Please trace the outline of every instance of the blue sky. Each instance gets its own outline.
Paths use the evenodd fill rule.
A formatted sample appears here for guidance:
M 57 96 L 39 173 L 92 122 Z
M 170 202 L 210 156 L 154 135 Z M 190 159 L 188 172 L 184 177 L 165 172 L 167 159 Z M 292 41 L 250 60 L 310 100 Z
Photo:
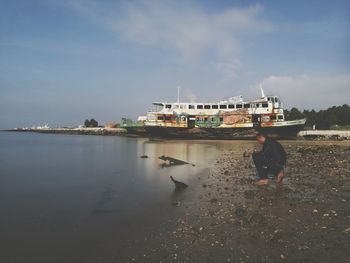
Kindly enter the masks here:
M 321 109 L 350 102 L 350 1 L 144 1 L 50 0 L 31 0 L 25 1 L 1 0 L 0 8 L 0 128 L 7 128 L 47 123 L 52 126 L 81 124 L 84 119 L 93 117 L 102 123 L 118 120 L 123 116 L 136 117 L 145 113 L 152 101 L 166 100 L 171 101 L 176 100 L 176 87 L 181 85 L 181 101 L 217 100 L 241 94 L 248 98 L 255 98 L 260 95 L 258 88 L 261 84 L 267 93 L 279 95 L 287 108 L 294 106 L 306 109 Z

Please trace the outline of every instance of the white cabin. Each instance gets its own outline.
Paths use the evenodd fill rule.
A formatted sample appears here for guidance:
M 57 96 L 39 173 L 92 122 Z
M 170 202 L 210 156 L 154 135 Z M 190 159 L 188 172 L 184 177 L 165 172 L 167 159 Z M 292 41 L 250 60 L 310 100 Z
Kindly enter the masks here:
M 163 114 L 168 115 L 175 114 L 179 115 L 183 114 L 199 116 L 197 115 L 218 115 L 219 113 L 230 112 L 238 111 L 243 110 L 247 111 L 247 114 L 256 114 L 260 115 L 271 114 L 276 114 L 276 120 L 280 121 L 284 121 L 284 117 L 282 105 L 277 96 L 267 96 L 257 100 L 248 101 L 244 102 L 242 96 L 238 96 L 229 99 L 217 102 L 158 102 L 154 102 L 153 105 L 156 106 L 148 111 L 148 116 L 154 116 L 154 114 Z

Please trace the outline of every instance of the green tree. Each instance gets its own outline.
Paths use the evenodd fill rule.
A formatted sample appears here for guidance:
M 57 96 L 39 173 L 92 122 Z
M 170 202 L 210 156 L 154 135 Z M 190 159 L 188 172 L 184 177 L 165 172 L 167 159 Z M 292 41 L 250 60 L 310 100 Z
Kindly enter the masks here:
M 290 110 L 288 118 L 289 120 L 293 120 L 300 119 L 304 117 L 303 114 L 296 108 L 294 107 Z
M 90 127 L 98 127 L 98 122 L 94 119 L 92 118 L 90 121 Z
M 321 110 L 317 112 L 314 110 L 308 111 L 310 110 L 305 110 L 302 112 L 296 108 L 292 108 L 291 110 L 285 110 L 285 116 L 286 120 L 293 120 L 297 119 L 306 118 L 307 119 L 306 126 L 310 128 L 315 125 L 317 129 L 328 129 L 332 126 L 338 125 L 341 126 L 346 126 L 350 125 L 350 109 L 349 105 L 345 104 L 341 106 L 334 106 L 329 108 L 325 110 Z
M 90 122 L 87 118 L 84 123 L 85 128 L 86 127 L 90 127 Z
M 87 118 L 84 123 L 85 127 L 98 127 L 98 122 L 93 118 L 89 120 Z
M 302 114 L 304 118 L 305 117 L 307 119 L 306 123 L 306 127 L 310 128 L 314 127 L 312 126 L 317 124 L 316 123 L 317 114 L 315 110 L 308 111 L 310 110 L 304 110 Z

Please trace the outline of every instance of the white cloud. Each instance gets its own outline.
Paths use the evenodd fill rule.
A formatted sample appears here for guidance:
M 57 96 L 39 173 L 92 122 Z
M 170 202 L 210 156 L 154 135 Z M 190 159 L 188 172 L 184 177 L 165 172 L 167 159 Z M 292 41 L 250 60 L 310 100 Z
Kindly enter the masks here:
M 231 61 L 220 62 L 215 65 L 217 71 L 219 71 L 225 77 L 229 79 L 236 78 L 238 77 L 238 73 L 242 66 L 242 64 L 240 60 L 239 59 L 235 59 Z
M 124 7 L 120 17 L 110 20 L 111 25 L 115 31 L 126 39 L 140 44 L 157 46 L 174 49 L 187 58 L 192 58 L 202 54 L 208 51 L 213 51 L 217 56 L 224 57 L 233 54 L 239 46 L 238 34 L 242 34 L 263 32 L 271 29 L 271 25 L 258 17 L 263 9 L 260 5 L 255 5 L 240 9 L 229 9 L 220 13 L 210 13 L 206 12 L 199 7 L 183 2 L 157 1 L 139 1 L 130 3 Z
M 343 74 L 345 75 L 323 76 L 311 76 L 307 75 L 291 76 L 269 76 L 256 85 L 252 86 L 249 92 L 250 97 L 257 94 L 260 83 L 264 89 L 265 93 L 279 95 L 282 99 L 286 108 L 294 107 L 295 106 L 301 109 L 324 109 L 328 107 L 336 105 L 349 104 L 350 100 L 350 74 Z
M 239 58 L 240 43 L 245 36 L 272 30 L 272 25 L 260 17 L 264 7 L 257 4 L 242 8 L 232 8 L 216 12 L 208 12 L 201 7 L 187 1 L 164 1 L 150 0 L 130 1 L 118 6 L 109 6 L 93 0 L 87 1 L 75 0 L 73 4 L 69 1 L 69 6 L 78 12 L 83 14 L 102 24 L 114 32 L 121 39 L 142 45 L 155 47 L 175 52 L 187 60 L 195 60 L 209 53 L 215 69 L 226 77 L 236 77 L 238 68 L 242 66 Z

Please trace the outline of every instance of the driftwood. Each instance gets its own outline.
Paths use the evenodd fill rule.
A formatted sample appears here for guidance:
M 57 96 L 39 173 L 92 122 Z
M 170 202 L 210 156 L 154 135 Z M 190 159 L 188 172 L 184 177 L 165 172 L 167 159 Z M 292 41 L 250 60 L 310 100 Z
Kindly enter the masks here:
M 166 162 L 169 162 L 170 165 L 180 165 L 189 164 L 189 163 L 178 159 L 162 155 L 163 156 L 157 157 L 160 159 Z
M 182 182 L 175 180 L 171 175 L 170 178 L 175 185 L 175 189 L 178 190 L 182 190 L 188 187 L 188 185 Z

